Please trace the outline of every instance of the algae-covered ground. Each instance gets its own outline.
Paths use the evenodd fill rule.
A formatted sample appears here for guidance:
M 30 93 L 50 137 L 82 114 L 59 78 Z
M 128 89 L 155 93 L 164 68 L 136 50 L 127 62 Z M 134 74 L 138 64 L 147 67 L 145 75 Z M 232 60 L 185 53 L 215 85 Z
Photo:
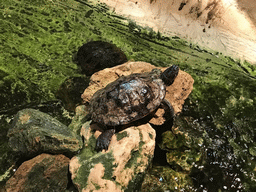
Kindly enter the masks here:
M 153 184 L 156 179 L 156 185 L 149 185 L 148 191 L 164 190 L 179 191 L 189 183 L 191 190 L 196 189 L 210 191 L 252 191 L 256 189 L 255 167 L 256 147 L 256 94 L 256 67 L 246 62 L 236 61 L 229 57 L 224 56 L 217 50 L 213 51 L 203 49 L 196 45 L 176 37 L 167 37 L 148 28 L 142 28 L 132 21 L 116 15 L 103 4 L 81 0 L 6 0 L 1 2 L 0 7 L 0 112 L 1 119 L 0 132 L 0 175 L 4 174 L 12 163 L 8 161 L 8 152 L 3 151 L 7 148 L 6 133 L 8 129 L 10 117 L 18 110 L 31 105 L 38 105 L 43 102 L 56 101 L 55 94 L 60 85 L 68 78 L 81 75 L 76 65 L 72 60 L 72 56 L 82 44 L 92 40 L 101 40 L 115 44 L 125 52 L 129 60 L 142 61 L 148 62 L 157 66 L 168 66 L 175 63 L 183 70 L 192 75 L 195 81 L 193 92 L 186 101 L 183 112 L 176 118 L 175 126 L 180 128 L 182 133 L 187 133 L 190 137 L 201 138 L 196 148 L 194 144 L 185 144 L 175 148 L 180 150 L 172 151 L 170 147 L 167 156 L 176 155 L 177 165 L 169 160 L 169 166 L 154 165 L 147 178 Z M 177 161 L 181 152 L 185 158 L 181 158 L 183 164 Z M 172 184 L 176 181 L 177 188 L 172 188 Z M 177 178 L 182 178 L 179 182 L 177 185 Z

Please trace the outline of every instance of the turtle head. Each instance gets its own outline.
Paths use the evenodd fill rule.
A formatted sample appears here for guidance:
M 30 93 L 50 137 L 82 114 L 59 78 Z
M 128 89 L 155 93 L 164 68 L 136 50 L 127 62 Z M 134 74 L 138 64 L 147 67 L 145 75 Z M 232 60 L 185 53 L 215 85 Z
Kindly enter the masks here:
M 160 77 L 167 86 L 171 85 L 174 81 L 174 80 L 178 74 L 179 70 L 179 67 L 175 65 L 172 65 L 172 66 L 166 69 L 160 76 Z

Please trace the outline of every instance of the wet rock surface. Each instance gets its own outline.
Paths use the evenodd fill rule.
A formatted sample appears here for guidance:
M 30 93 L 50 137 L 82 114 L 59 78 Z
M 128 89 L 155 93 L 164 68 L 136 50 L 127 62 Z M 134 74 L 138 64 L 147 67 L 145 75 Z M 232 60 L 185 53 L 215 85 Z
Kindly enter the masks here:
M 7 182 L 5 187 L 7 192 L 18 191 L 61 191 L 65 192 L 68 184 L 68 167 L 70 159 L 62 155 L 56 155 L 42 154 L 38 156 L 21 164 L 21 165 L 17 170 L 13 176 Z
M 150 0 L 152 1 L 139 0 L 135 1 L 131 0 L 101 0 L 102 3 L 105 3 L 113 9 L 118 14 L 128 17 L 143 26 L 147 26 L 168 35 L 176 35 L 198 44 L 203 47 L 207 47 L 216 50 L 225 54 L 236 58 L 245 59 L 253 63 L 256 62 L 255 56 L 256 44 L 256 25 L 255 4 L 253 0 L 221 0 L 217 1 L 213 0 L 204 0 L 200 1 L 196 0 L 182 0 L 172 1 L 166 0 L 158 1 Z
M 73 154 L 79 150 L 82 145 L 82 141 L 80 137 L 75 134 L 72 130 L 49 115 L 33 109 L 26 109 L 19 111 L 15 117 L 11 127 L 8 132 L 9 141 L 9 145 L 16 154 L 16 155 L 27 156 L 31 156 L 45 152 L 50 153 L 61 153 L 69 155 Z
M 83 125 L 81 132 L 85 139 L 85 149 L 78 155 L 72 158 L 70 164 L 70 170 L 73 182 L 80 191 L 118 191 L 129 190 L 134 191 L 135 189 L 139 189 L 145 174 L 145 171 L 148 167 L 153 157 L 155 145 L 155 131 L 148 123 L 140 126 L 132 126 L 114 135 L 109 146 L 109 150 L 98 153 L 93 152 L 96 142 L 95 137 L 99 136 L 100 132 L 94 129 L 98 129 L 95 124 L 90 127 L 89 122 Z

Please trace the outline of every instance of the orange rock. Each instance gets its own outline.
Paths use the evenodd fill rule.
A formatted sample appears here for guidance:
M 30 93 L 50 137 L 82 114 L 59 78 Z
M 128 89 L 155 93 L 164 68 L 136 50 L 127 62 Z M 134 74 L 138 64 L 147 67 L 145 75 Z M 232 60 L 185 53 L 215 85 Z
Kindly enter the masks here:
M 21 166 L 17 170 L 13 176 L 8 180 L 5 187 L 7 192 L 20 191 L 65 191 L 67 187 L 68 181 L 68 169 L 69 159 L 63 155 L 56 155 L 42 154 L 38 156 L 21 164 Z
M 78 155 L 72 158 L 70 162 L 70 170 L 73 182 L 75 184 L 79 191 L 114 191 L 124 191 L 124 189 L 130 189 L 132 192 L 134 186 L 128 186 L 130 182 L 138 178 L 142 177 L 149 165 L 154 155 L 155 139 L 156 134 L 154 129 L 148 124 L 130 127 L 118 133 L 113 136 L 107 151 L 103 151 L 92 156 L 86 158 L 86 152 L 82 152 Z M 93 133 L 96 138 L 100 132 L 96 131 L 95 133 L 91 130 L 97 128 L 95 124 L 94 124 L 90 127 L 84 125 L 81 132 L 85 139 L 85 145 L 87 146 L 91 141 L 90 139 Z

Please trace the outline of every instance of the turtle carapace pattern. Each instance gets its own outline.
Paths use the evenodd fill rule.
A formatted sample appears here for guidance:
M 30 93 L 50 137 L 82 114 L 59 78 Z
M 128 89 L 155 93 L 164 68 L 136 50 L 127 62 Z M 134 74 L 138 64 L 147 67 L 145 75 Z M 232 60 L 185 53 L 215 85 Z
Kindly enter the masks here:
M 171 85 L 178 74 L 179 70 L 179 66 L 174 65 L 166 69 L 162 74 L 161 69 L 154 69 L 148 73 L 138 73 L 132 74 L 128 76 L 123 76 L 113 82 L 109 84 L 104 88 L 96 92 L 93 96 L 90 102 L 89 112 L 91 116 L 92 121 L 97 123 L 103 125 L 104 131 L 97 140 L 96 147 L 97 150 L 107 149 L 112 136 L 115 131 L 115 126 L 127 124 L 134 121 L 141 119 L 157 109 L 163 101 L 167 104 L 170 108 L 172 108 L 171 104 L 165 99 L 166 90 L 166 86 Z M 174 109 L 169 109 L 172 111 Z

